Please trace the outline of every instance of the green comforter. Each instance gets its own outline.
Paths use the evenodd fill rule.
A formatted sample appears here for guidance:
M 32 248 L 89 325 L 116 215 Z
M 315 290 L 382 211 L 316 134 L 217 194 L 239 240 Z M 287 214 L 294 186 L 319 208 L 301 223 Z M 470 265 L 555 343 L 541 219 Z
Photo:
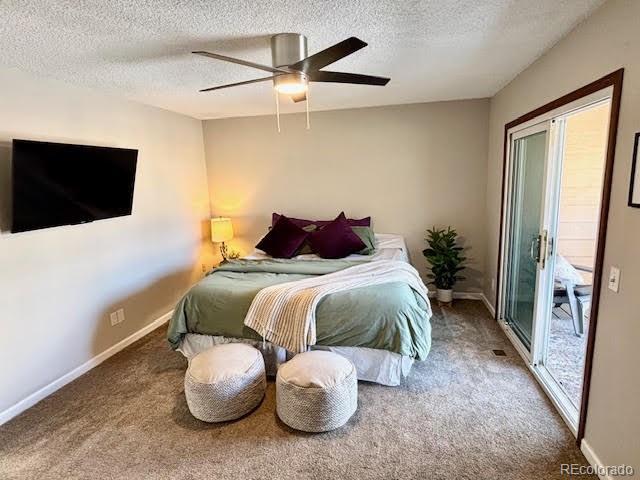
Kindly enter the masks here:
M 431 343 L 431 329 L 429 321 L 429 307 L 422 298 L 406 284 L 399 282 L 358 288 L 329 295 L 319 302 L 316 313 L 316 333 L 318 345 L 363 347 L 382 349 L 423 360 L 427 357 Z M 254 297 L 262 288 L 281 283 L 303 279 L 344 269 L 356 263 L 349 260 L 312 260 L 308 261 L 271 259 L 267 260 L 237 260 L 226 263 L 214 270 L 191 289 L 178 303 L 168 328 L 168 341 L 174 349 L 179 347 L 182 337 L 187 333 L 254 339 L 261 338 L 256 332 L 244 325 L 243 321 Z

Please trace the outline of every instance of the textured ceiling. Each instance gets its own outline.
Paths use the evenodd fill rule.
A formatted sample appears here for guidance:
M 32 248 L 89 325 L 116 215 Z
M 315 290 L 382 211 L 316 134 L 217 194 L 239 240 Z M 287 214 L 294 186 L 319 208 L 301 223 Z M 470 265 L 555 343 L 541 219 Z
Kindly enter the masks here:
M 310 55 L 352 35 L 370 43 L 368 47 L 332 65 L 330 69 L 392 77 L 387 87 L 312 84 L 310 103 L 312 109 L 329 109 L 482 97 L 491 96 L 599 6 L 604 0 L 436 0 L 426 1 L 342 0 L 321 1 L 295 0 L 107 0 L 0 0 L 0 64 L 23 69 L 42 76 L 97 89 L 199 118 L 214 118 L 274 113 L 273 90 L 268 82 L 208 93 L 197 93 L 200 88 L 265 76 L 262 71 L 190 55 L 191 50 L 207 50 L 270 65 L 269 36 L 281 32 L 301 32 L 308 37 Z M 295 105 L 283 98 L 283 112 L 305 109 L 303 104 Z

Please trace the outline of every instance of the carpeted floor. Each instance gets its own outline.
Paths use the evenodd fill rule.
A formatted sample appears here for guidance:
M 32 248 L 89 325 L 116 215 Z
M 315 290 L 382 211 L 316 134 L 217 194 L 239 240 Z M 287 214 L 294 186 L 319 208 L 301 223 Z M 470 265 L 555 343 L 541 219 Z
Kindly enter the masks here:
M 479 302 L 459 301 L 451 309 L 434 308 L 433 351 L 426 362 L 417 364 L 405 384 L 398 388 L 359 383 L 359 409 L 346 426 L 327 434 L 303 434 L 291 430 L 276 418 L 274 384 L 270 381 L 265 400 L 255 412 L 235 422 L 213 425 L 200 422 L 189 415 L 183 392 L 184 359 L 169 349 L 163 338 L 164 327 L 146 337 L 0 428 L 0 479 L 328 479 L 561 479 L 561 463 L 586 463 L 570 433 L 499 328 Z M 508 356 L 495 356 L 491 349 L 504 349 Z

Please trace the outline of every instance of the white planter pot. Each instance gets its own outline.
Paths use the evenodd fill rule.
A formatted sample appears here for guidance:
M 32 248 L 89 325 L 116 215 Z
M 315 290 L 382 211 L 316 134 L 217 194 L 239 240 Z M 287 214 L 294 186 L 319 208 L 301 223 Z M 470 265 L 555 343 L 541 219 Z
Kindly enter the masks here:
M 437 289 L 436 292 L 436 297 L 439 302 L 444 303 L 451 303 L 452 301 L 452 289 Z

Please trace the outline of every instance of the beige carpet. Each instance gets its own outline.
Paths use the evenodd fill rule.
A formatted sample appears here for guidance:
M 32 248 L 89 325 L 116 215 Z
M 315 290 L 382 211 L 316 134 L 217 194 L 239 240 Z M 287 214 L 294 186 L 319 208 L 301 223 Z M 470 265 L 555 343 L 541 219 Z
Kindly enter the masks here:
M 184 358 L 170 350 L 163 337 L 164 328 L 154 332 L 0 428 L 0 479 L 345 479 L 561 479 L 560 463 L 586 463 L 571 435 L 495 322 L 491 320 L 480 302 L 460 301 L 451 309 L 434 308 L 433 350 L 427 361 L 416 365 L 405 385 L 396 388 L 359 383 L 359 410 L 346 426 L 327 434 L 303 434 L 291 430 L 276 418 L 274 384 L 270 381 L 266 397 L 260 407 L 247 417 L 231 423 L 211 425 L 196 421 L 188 412 L 183 393 Z M 492 348 L 506 350 L 507 357 L 494 356 Z

